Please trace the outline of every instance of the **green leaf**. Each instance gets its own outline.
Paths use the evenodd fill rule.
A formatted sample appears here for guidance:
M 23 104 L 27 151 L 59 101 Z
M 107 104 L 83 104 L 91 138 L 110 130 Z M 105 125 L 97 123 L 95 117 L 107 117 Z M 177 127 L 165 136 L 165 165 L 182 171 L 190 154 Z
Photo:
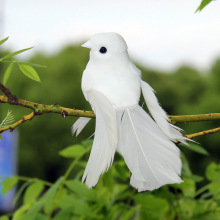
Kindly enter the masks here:
M 2 186 L 3 184 L 2 189 L 2 195 L 4 195 L 9 191 L 17 184 L 19 180 L 18 177 L 10 177 L 2 181 L 1 182 Z
M 200 12 L 213 0 L 202 0 L 202 1 L 199 6 L 196 10 L 196 12 Z
M 13 203 L 14 205 L 17 204 L 17 203 L 19 199 L 23 193 L 25 189 L 30 183 L 29 181 L 25 182 L 24 182 L 17 192 L 16 195 L 16 196 Z
M 0 134 L 0 139 L 3 139 L 1 133 Z
M 34 219 L 34 220 L 36 219 L 32 217 L 34 217 L 40 212 L 44 204 L 42 201 L 40 201 L 36 202 L 27 212 L 26 217 L 26 219 L 30 220 L 29 219 L 31 220 Z
M 0 45 L 1 45 L 9 39 L 9 37 L 7 37 L 1 40 L 0 41 Z
M 134 198 L 136 203 L 140 205 L 141 206 L 140 213 L 141 214 L 140 219 L 146 219 L 151 220 L 156 219 L 154 220 L 160 219 L 164 219 L 164 217 L 169 210 L 169 206 L 168 202 L 164 199 L 156 197 L 150 194 L 142 193 L 141 194 L 137 194 Z
M 194 181 L 196 182 L 200 182 L 204 180 L 204 177 L 197 175 L 188 175 L 190 176 L 186 176 L 188 177 Z
M 58 179 L 54 185 L 53 183 L 53 186 L 47 191 L 43 197 L 43 198 L 45 202 L 44 209 L 47 214 L 51 212 L 49 211 L 53 211 L 50 209 L 52 209 L 53 201 L 57 191 L 64 178 L 62 177 Z
M 207 150 L 199 145 L 192 143 L 191 142 L 189 147 L 185 146 L 186 147 L 191 150 L 200 154 L 208 156 L 209 154 Z
M 14 66 L 14 65 L 12 62 L 7 69 L 4 76 L 3 81 L 3 83 L 5 86 L 11 74 L 12 70 Z
M 29 47 L 31 48 L 26 48 L 12 53 L 7 55 L 0 59 L 1 60 L 9 59 L 10 58 L 23 52 L 29 50 L 33 48 L 34 47 Z
M 186 175 L 184 176 L 188 176 L 192 175 L 192 174 L 188 161 L 186 157 L 183 153 L 184 152 L 181 152 L 181 156 L 182 166 L 182 174 Z
M 134 213 L 138 212 L 136 211 L 140 209 L 138 206 L 137 207 L 129 208 L 131 209 L 127 210 L 126 211 L 122 216 L 120 219 L 121 220 L 126 220 L 133 219 L 135 218 L 131 218 L 136 214 Z
M 82 145 L 74 145 L 70 146 L 60 151 L 59 154 L 60 155 L 67 158 L 78 158 L 82 156 L 84 154 L 86 150 L 85 149 Z
M 209 165 L 206 169 L 206 176 L 208 180 L 213 181 L 220 180 L 220 164 L 217 164 L 213 162 L 214 163 L 209 164 Z
M 35 67 L 45 68 L 46 66 L 38 64 L 28 62 L 16 61 L 17 64 L 25 64 Z M 13 60 L 13 62 L 14 62 L 14 61 Z
M 40 79 L 37 73 L 34 68 L 27 64 L 19 64 L 19 67 L 20 69 L 23 73 L 25 75 L 31 79 L 36 81 L 40 82 Z
M 37 198 L 40 194 L 44 188 L 44 184 L 43 186 L 42 182 L 38 181 L 34 183 L 29 186 L 26 191 L 24 197 L 24 204 L 29 203 L 36 200 Z
M 173 188 L 174 187 L 181 190 L 185 196 L 192 197 L 194 197 L 194 194 L 196 190 L 196 186 L 195 182 L 191 179 L 186 177 L 184 177 L 182 178 L 184 182 L 180 184 L 173 184 Z
M 65 184 L 69 189 L 77 194 L 83 198 L 85 198 L 90 201 L 95 201 L 97 200 L 96 191 L 94 189 L 90 189 L 84 184 L 78 181 L 74 180 L 69 180 L 65 182 Z
M 63 210 L 68 208 L 71 207 L 74 214 L 77 214 L 81 216 L 87 216 L 91 214 L 93 214 L 92 213 L 89 206 L 88 202 L 74 198 L 74 196 L 72 195 L 67 195 L 64 197 L 59 199 L 57 202 L 58 207 L 59 207 Z M 89 219 L 88 217 L 87 219 Z
M 63 209 L 56 214 L 54 218 L 53 216 L 53 220 L 58 220 L 71 219 L 71 215 L 73 211 L 73 208 L 71 207 L 67 207 L 69 208 Z

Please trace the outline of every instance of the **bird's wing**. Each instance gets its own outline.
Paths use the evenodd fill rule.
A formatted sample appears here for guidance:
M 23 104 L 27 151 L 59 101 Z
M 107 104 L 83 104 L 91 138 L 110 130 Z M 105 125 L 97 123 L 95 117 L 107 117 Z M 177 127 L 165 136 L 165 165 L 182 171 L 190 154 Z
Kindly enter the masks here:
M 92 118 L 81 117 L 73 124 L 72 129 L 72 133 L 74 136 L 75 132 L 77 137 L 79 134 L 91 119 Z
M 158 125 L 164 133 L 168 136 L 170 140 L 175 141 L 179 141 L 187 145 L 186 140 L 189 140 L 182 135 L 181 130 L 180 128 L 171 124 L 169 119 L 166 113 L 162 108 L 158 102 L 157 97 L 155 96 L 153 88 L 147 83 L 143 81 L 141 81 L 141 86 L 143 95 L 147 106 L 152 116 Z
M 87 94 L 88 99 L 96 115 L 96 123 L 94 140 L 92 148 L 88 162 L 82 179 L 86 183 L 88 187 L 92 187 L 96 185 L 98 181 L 100 175 L 106 171 L 111 165 L 113 161 L 117 145 L 118 139 L 117 123 L 115 110 L 109 100 L 101 93 L 94 89 L 88 91 Z

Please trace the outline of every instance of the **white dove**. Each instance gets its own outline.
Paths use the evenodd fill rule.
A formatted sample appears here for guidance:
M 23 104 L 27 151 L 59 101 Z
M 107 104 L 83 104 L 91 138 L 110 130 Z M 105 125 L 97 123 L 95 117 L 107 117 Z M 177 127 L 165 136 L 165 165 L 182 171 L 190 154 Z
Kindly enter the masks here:
M 82 80 L 82 90 L 87 101 L 91 104 L 96 116 L 96 121 L 94 141 L 90 155 L 82 180 L 89 188 L 96 185 L 101 174 L 108 170 L 113 161 L 116 150 L 123 156 L 126 163 L 131 172 L 130 184 L 139 191 L 152 190 L 156 189 L 166 184 L 171 184 L 183 182 L 180 177 L 182 164 L 180 157 L 180 151 L 173 142 L 177 140 L 185 144 L 188 139 L 183 136 L 180 131 L 181 129 L 169 123 L 169 119 L 166 113 L 160 106 L 152 88 L 145 82 L 141 78 L 141 72 L 132 62 L 129 57 L 125 40 L 118 33 L 100 33 L 93 36 L 83 46 L 91 49 L 90 54 L 90 59 L 83 73 Z M 79 134 L 90 119 L 81 117 L 77 120 L 73 126 L 73 133 Z M 148 108 L 153 118 L 153 119 L 138 105 L 141 92 L 141 89 Z

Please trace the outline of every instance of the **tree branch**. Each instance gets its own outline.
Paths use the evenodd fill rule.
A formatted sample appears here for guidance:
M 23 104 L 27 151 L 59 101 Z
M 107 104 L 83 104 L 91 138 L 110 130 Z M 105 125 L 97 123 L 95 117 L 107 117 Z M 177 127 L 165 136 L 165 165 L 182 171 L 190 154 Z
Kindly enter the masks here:
M 17 105 L 26 108 L 32 109 L 34 111 L 28 115 L 25 116 L 20 120 L 9 126 L 4 127 L 0 129 L 0 133 L 1 133 L 7 130 L 13 131 L 16 127 L 30 120 L 36 116 L 39 115 L 46 113 L 54 113 L 61 114 L 64 118 L 67 116 L 84 117 L 95 118 L 95 115 L 93 111 L 89 111 L 74 109 L 63 107 L 57 104 L 49 105 L 41 104 L 21 99 L 16 96 L 12 95 L 12 94 L 9 89 L 5 88 L 0 82 L 0 90 L 6 95 L 0 95 L 0 103 L 7 103 L 13 105 Z M 175 124 L 177 123 L 196 122 L 203 121 L 220 120 L 220 113 L 210 113 L 212 114 L 191 115 L 173 116 L 169 116 L 171 123 Z M 216 128 L 209 130 L 200 132 L 193 134 L 186 135 L 187 138 L 192 138 L 203 135 L 207 134 L 211 134 L 219 131 L 220 128 Z
M 189 115 L 173 116 L 169 116 L 170 120 L 171 118 L 171 123 L 175 124 L 178 123 L 196 122 L 202 121 L 219 120 L 220 120 L 220 113 L 212 113 L 208 114 L 204 114 L 194 115 Z
M 11 125 L 1 128 L 0 129 L 0 133 L 1 133 L 7 130 L 10 130 L 11 133 L 16 127 L 25 122 L 29 120 L 32 120 L 33 117 L 36 116 L 34 112 L 33 112 L 29 114 L 25 116 L 24 115 L 22 119 L 16 122 Z
M 185 137 L 189 138 L 189 139 L 205 135 L 209 134 L 213 134 L 217 132 L 220 132 L 220 127 L 219 127 L 217 128 L 216 128 L 208 130 L 203 131 L 196 133 L 185 135 Z
M 0 82 L 0 90 L 5 94 L 8 99 L 8 103 L 11 104 L 16 104 L 17 102 L 17 97 L 13 95 L 12 94 L 10 91 L 11 90 L 7 88 L 2 84 Z

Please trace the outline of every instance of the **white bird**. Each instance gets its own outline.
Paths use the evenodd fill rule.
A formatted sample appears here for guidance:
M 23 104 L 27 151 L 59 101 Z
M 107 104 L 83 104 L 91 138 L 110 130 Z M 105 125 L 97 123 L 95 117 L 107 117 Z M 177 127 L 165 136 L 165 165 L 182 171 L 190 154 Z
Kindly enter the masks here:
M 152 190 L 156 189 L 166 184 L 171 184 L 183 182 L 180 177 L 182 164 L 180 157 L 180 151 L 173 142 L 179 141 L 185 144 L 187 139 L 180 133 L 181 129 L 171 124 L 167 115 L 160 106 L 152 88 L 145 82 L 141 78 L 141 72 L 132 62 L 129 57 L 125 40 L 118 33 L 100 33 L 91 37 L 91 39 L 81 46 L 90 48 L 90 59 L 83 73 L 82 80 L 82 90 L 87 101 L 91 104 L 96 116 L 96 121 L 94 141 L 88 162 L 82 179 L 88 187 L 94 187 L 97 183 L 101 174 L 108 170 L 113 161 L 116 150 L 123 156 L 126 163 L 131 172 L 130 184 L 139 191 Z M 79 134 L 90 119 L 81 117 L 77 120 L 73 126 L 73 133 Z M 153 118 L 153 119 L 138 105 L 141 92 L 141 89 L 148 108 Z

